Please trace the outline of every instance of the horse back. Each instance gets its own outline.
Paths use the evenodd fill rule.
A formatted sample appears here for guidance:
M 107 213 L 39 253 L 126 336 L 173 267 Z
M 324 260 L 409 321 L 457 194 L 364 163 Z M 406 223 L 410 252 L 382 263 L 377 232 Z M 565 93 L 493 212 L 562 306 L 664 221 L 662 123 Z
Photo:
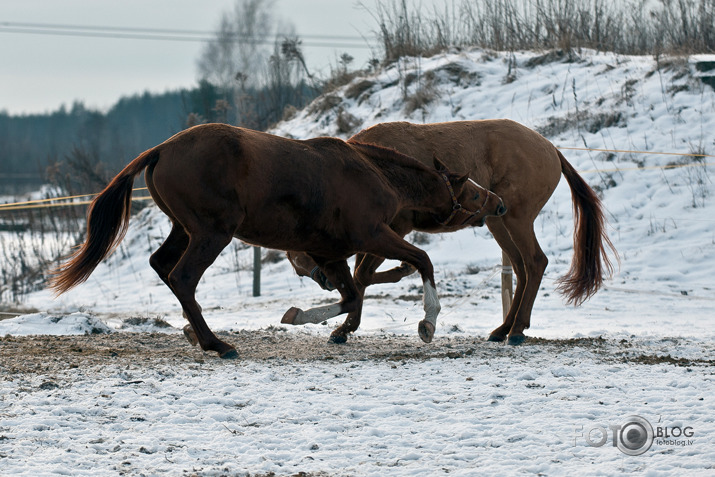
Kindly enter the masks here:
M 293 140 L 246 129 L 223 125 L 212 124 L 194 127 L 175 136 L 159 146 L 160 159 L 151 172 L 152 188 L 158 196 L 157 203 L 172 204 L 164 211 L 188 230 L 200 228 L 209 220 L 247 242 L 278 249 L 308 250 L 301 242 L 345 239 L 335 247 L 348 248 L 353 229 L 369 229 L 379 222 L 389 222 L 397 206 L 392 195 L 381 182 L 373 166 L 341 139 L 323 138 L 306 141 Z
M 548 140 L 536 132 L 514 121 L 506 119 L 490 119 L 488 120 L 460 121 L 426 124 L 416 124 L 404 122 L 381 123 L 364 130 L 351 137 L 349 141 L 368 142 L 394 148 L 428 165 L 432 163 L 432 157 L 436 155 L 447 167 L 456 172 L 470 172 L 471 177 L 485 187 L 492 189 L 496 182 L 506 176 L 537 173 L 546 170 L 561 170 L 557 150 Z
M 367 142 L 394 148 L 426 164 L 431 164 L 433 155 L 437 157 L 451 170 L 460 173 L 469 173 L 472 179 L 505 199 L 529 193 L 542 207 L 560 180 L 561 168 L 557 150 L 548 140 L 536 132 L 514 121 L 504 119 L 492 120 L 457 121 L 428 124 L 414 124 L 406 122 L 381 123 L 357 133 L 349 141 Z M 538 182 L 539 190 L 534 191 L 530 189 L 534 177 L 541 178 Z

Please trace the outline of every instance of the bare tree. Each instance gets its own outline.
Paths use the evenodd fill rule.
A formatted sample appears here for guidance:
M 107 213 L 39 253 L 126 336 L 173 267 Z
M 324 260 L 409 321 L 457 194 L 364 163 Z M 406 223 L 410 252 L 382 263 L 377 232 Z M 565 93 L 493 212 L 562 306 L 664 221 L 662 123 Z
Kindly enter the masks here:
M 258 87 L 263 82 L 259 75 L 271 49 L 271 38 L 274 34 L 276 21 L 273 15 L 274 0 L 237 0 L 233 10 L 223 13 L 214 39 L 206 45 L 197 62 L 200 77 L 221 88 L 225 95 L 230 96 L 237 86 L 236 79 L 238 73 L 242 75 L 242 87 Z
M 233 76 L 238 67 L 235 51 L 237 47 L 236 45 L 235 32 L 231 18 L 225 13 L 221 19 L 220 24 L 215 34 L 216 38 L 206 44 L 197 62 L 197 66 L 201 80 L 206 80 L 212 84 L 219 86 L 225 93 L 230 90 Z
M 207 45 L 197 63 L 201 80 L 214 85 L 220 89 L 223 101 L 212 107 L 211 116 L 214 120 L 256 129 L 262 129 L 279 120 L 287 109 L 300 107 L 317 94 L 321 86 L 309 71 L 302 49 L 302 42 L 296 34 L 294 26 L 289 23 L 280 23 L 272 14 L 274 0 L 237 0 L 233 10 L 223 14 L 215 39 Z

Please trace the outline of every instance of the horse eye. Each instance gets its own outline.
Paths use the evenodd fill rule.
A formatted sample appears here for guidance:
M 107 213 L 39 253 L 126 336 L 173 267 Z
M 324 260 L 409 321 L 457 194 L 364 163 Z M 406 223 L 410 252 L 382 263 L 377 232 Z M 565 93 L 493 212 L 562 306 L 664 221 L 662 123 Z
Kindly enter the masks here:
M 480 196 L 481 195 L 477 192 L 474 197 L 473 200 L 478 200 Z

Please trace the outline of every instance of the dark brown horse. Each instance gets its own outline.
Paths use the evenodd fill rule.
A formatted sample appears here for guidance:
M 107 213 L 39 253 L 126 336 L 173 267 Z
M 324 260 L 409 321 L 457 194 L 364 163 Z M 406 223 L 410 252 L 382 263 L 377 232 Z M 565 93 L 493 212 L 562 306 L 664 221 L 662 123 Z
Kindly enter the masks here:
M 349 140 L 391 147 L 426 164 L 436 152 L 450 169 L 469 172 L 470 177 L 502 198 L 507 209 L 505 216 L 486 218 L 487 226 L 512 263 L 517 280 L 512 306 L 502 324 L 491 332 L 488 340 L 520 344 L 525 338 L 523 331 L 529 327 L 532 309 L 548 260 L 537 242 L 533 227 L 535 219 L 552 194 L 563 174 L 571 188 L 575 218 L 574 253 L 570 271 L 560 279 L 559 289 L 571 303 L 580 304 L 600 289 L 604 275 L 612 272 L 612 266 L 606 253 L 606 245 L 617 254 L 606 234 L 602 207 L 598 197 L 558 150 L 546 139 L 531 129 L 510 120 L 483 120 L 479 121 L 462 121 L 420 125 L 401 122 L 379 124 L 358 133 Z M 404 265 L 382 273 L 374 273 L 382 260 L 374 257 L 357 256 L 355 278 L 361 292 L 370 284 L 396 281 L 415 270 Z M 449 231 L 425 220 L 422 214 L 399 214 L 392 226 L 402 237 L 412 230 Z M 288 256 L 299 275 L 310 275 L 325 288 L 326 282 L 308 256 L 293 253 Z M 360 321 L 360 310 L 349 314 L 345 322 L 332 333 L 331 342 L 344 342 L 348 334 L 356 330 Z
M 218 339 L 208 328 L 194 295 L 201 276 L 234 237 L 268 248 L 306 251 L 341 292 L 341 302 L 304 311 L 292 308 L 290 315 L 297 322 L 319 321 L 361 308 L 362 296 L 358 293 L 346 261 L 349 256 L 361 252 L 405 261 L 418 270 L 424 279 L 425 318 L 418 328 L 422 336 L 432 339 L 439 307 L 431 263 L 426 253 L 405 241 L 388 226 L 397 214 L 410 209 L 433 215 L 450 229 L 483 221 L 485 216 L 503 209 L 502 201 L 492 193 L 487 195 L 464 177 L 449 172 L 435 159 L 436 170 L 391 149 L 328 138 L 298 141 L 225 125 L 212 124 L 193 127 L 144 152 L 123 169 L 93 201 L 88 214 L 86 242 L 69 260 L 54 272 L 51 285 L 59 294 L 86 280 L 99 263 L 120 243 L 128 227 L 133 178 L 145 169 L 146 182 L 152 198 L 173 223 L 172 230 L 160 248 L 151 257 L 150 264 L 177 297 L 190 324 L 184 329 L 188 339 L 197 341 L 203 349 L 217 351 L 222 358 L 235 358 L 236 348 Z M 453 213 L 461 207 L 476 213 Z

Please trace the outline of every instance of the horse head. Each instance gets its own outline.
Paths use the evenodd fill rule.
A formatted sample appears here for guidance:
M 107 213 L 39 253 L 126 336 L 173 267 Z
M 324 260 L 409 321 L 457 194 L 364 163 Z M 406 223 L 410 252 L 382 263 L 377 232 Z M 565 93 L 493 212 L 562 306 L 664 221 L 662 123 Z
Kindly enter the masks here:
M 478 184 L 467 176 L 450 172 L 444 164 L 435 156 L 433 159 L 435 168 L 442 178 L 451 197 L 452 209 L 444 218 L 435 215 L 434 219 L 443 227 L 454 229 L 470 226 L 483 226 L 487 216 L 503 216 L 507 210 L 501 198 Z

